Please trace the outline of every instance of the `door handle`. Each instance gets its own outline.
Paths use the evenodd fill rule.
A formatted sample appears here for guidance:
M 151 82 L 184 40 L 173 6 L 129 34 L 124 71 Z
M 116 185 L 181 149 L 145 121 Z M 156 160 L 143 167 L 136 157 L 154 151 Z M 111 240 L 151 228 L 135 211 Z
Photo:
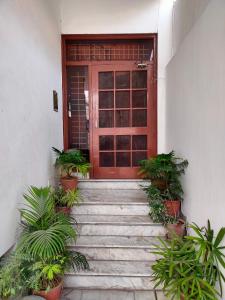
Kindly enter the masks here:
M 86 120 L 86 130 L 89 131 L 89 120 Z
M 71 106 L 71 102 L 69 102 L 68 105 L 68 116 L 70 119 L 72 115 Z

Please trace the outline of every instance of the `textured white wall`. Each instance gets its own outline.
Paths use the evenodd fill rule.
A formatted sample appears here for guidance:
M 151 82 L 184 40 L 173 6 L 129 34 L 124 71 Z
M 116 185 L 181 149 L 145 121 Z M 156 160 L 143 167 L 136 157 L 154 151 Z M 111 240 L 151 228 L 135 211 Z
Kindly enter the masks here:
M 158 152 L 165 151 L 165 68 L 171 57 L 172 51 L 172 41 L 171 37 L 172 31 L 172 16 L 173 0 L 114 0 L 88 0 L 84 1 L 72 0 L 61 0 L 61 10 L 62 34 L 76 34 L 121 33 L 158 33 L 158 120 Z
M 0 0 L 0 7 L 0 125 L 0 222 L 0 256 L 10 247 L 14 241 L 18 220 L 18 206 L 22 201 L 22 194 L 29 185 L 47 185 L 49 180 L 53 181 L 53 159 L 50 146 L 62 147 L 61 82 L 61 66 L 59 18 L 56 7 L 56 1 L 36 0 Z M 52 108 L 52 89 L 59 91 L 59 113 L 54 112 Z
M 184 211 L 190 221 L 195 221 L 200 225 L 204 225 L 209 217 L 215 230 L 225 225 L 225 200 L 224 193 L 225 165 L 225 53 L 225 0 L 211 0 L 201 16 L 187 35 L 176 54 L 168 65 L 167 72 L 167 131 L 166 133 L 168 150 L 175 149 L 179 155 L 187 158 L 190 163 L 187 174 L 184 179 L 185 188 L 186 192 L 184 204 Z

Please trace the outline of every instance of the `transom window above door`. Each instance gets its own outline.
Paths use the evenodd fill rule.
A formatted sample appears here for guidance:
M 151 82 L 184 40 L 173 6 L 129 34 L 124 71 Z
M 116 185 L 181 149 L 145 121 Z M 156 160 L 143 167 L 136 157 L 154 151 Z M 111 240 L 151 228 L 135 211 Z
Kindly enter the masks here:
M 128 127 L 147 127 L 147 70 L 138 71 L 117 71 L 99 72 L 98 84 L 99 102 L 99 128 Z
M 94 41 L 96 40 L 88 41 L 68 41 L 66 49 L 66 59 L 69 61 L 119 61 L 117 60 L 126 61 L 148 61 L 153 60 L 154 51 L 154 44 L 152 39 L 146 40 L 138 39 L 140 40 L 125 40 L 103 41 Z

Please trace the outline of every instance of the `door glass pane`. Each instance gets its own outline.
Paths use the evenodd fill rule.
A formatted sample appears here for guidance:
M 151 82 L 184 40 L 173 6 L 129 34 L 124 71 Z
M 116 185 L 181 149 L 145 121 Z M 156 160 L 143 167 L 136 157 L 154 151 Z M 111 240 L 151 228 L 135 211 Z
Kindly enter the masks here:
M 117 152 L 116 155 L 116 166 L 119 167 L 129 167 L 131 165 L 130 160 L 130 152 Z
M 136 135 L 132 137 L 132 149 L 135 150 L 146 150 L 147 148 L 147 136 L 145 135 Z
M 142 160 L 147 159 L 147 152 L 143 151 L 138 152 L 137 150 L 137 152 L 133 152 L 132 155 L 132 163 L 133 167 L 135 167 L 139 166 L 139 162 Z
M 117 91 L 116 94 L 116 108 L 129 108 L 130 106 L 130 92 L 128 91 Z
M 114 106 L 114 93 L 111 91 L 100 91 L 99 94 L 99 107 L 100 109 L 109 108 L 113 108 Z
M 123 72 L 116 72 L 116 89 L 123 89 L 130 88 L 130 74 L 129 70 L 128 72 L 121 71 Z
M 130 142 L 131 139 L 129 135 L 119 135 L 121 136 L 116 136 L 116 149 L 119 150 L 130 150 L 131 147 L 130 146 L 131 143 Z
M 113 72 L 100 72 L 99 75 L 99 89 L 113 89 L 114 87 L 114 79 Z
M 140 108 L 139 107 L 143 108 L 147 107 L 147 91 L 143 90 L 145 91 L 139 90 L 141 91 L 133 91 L 132 94 L 132 107 L 136 108 Z
M 135 127 L 146 127 L 147 125 L 147 110 L 145 109 L 136 109 L 138 110 L 133 110 L 132 113 L 132 126 Z
M 110 110 L 109 111 L 107 110 L 101 110 L 103 111 L 99 111 L 99 127 L 102 128 L 110 128 L 114 127 L 114 111 Z
M 147 71 L 133 71 L 132 74 L 132 88 L 147 88 Z
M 114 152 L 100 152 L 100 167 L 114 167 Z
M 116 127 L 129 127 L 130 125 L 130 111 L 128 110 L 117 110 L 116 113 Z
M 110 136 L 108 135 L 106 136 L 99 136 L 99 149 L 102 150 L 114 150 L 114 136 Z

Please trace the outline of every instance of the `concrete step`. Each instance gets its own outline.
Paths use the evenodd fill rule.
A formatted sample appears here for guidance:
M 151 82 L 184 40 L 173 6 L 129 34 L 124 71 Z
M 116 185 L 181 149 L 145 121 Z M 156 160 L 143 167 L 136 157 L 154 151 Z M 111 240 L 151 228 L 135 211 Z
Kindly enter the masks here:
M 88 260 L 96 260 L 115 261 L 119 260 L 124 261 L 153 261 L 157 258 L 155 254 L 153 254 L 154 249 L 150 247 L 146 248 L 130 247 L 123 247 L 119 246 L 107 247 L 106 246 L 100 247 L 74 246 L 70 246 L 70 248 L 76 251 L 80 252 L 86 256 Z
M 81 224 L 77 226 L 78 233 L 81 235 L 101 235 L 106 236 L 110 235 L 119 236 L 164 236 L 165 234 L 165 228 L 161 225 L 156 224 L 156 226 L 154 223 L 146 225 L 136 224 L 134 225 L 130 224 L 126 225 L 124 224 L 120 225 L 116 224 L 105 224 L 99 223 L 101 224 Z
M 99 248 L 97 247 L 104 248 L 136 248 L 153 248 L 155 244 L 159 243 L 158 237 L 142 236 L 96 236 L 92 235 L 94 236 L 78 236 L 78 238 L 76 242 L 76 246 L 79 247 L 88 247 L 86 248 L 92 247 Z
M 87 289 L 114 290 L 119 290 L 117 289 L 124 290 L 153 290 L 154 284 L 151 276 L 136 276 L 132 277 L 128 276 L 99 276 L 77 275 L 67 275 L 64 279 L 64 287 L 69 288 L 83 289 Z
M 63 297 L 62 300 L 166 300 L 166 298 L 162 297 L 161 296 L 162 292 L 148 291 L 150 290 L 144 291 L 137 291 L 115 290 L 98 290 L 94 289 L 90 290 L 91 289 L 71 289 L 67 288 L 69 289 L 64 289 L 63 293 Z
M 156 224 L 152 222 L 148 216 L 115 216 L 109 215 L 111 216 L 103 215 L 79 215 L 75 217 L 77 222 L 76 226 L 78 231 L 80 235 L 103 235 L 108 236 L 106 235 L 129 236 L 161 236 L 165 234 L 165 228 L 160 224 Z
M 67 275 L 73 275 L 78 276 L 76 275 L 95 276 L 125 276 L 129 277 L 142 276 L 150 276 L 152 275 L 152 271 L 151 267 L 153 262 L 148 262 L 150 261 L 145 262 L 135 261 L 96 261 L 90 260 L 89 262 L 90 270 L 80 271 L 75 273 L 71 272 L 68 272 Z
M 71 249 L 81 252 L 87 257 L 90 267 L 90 271 L 80 271 L 76 273 L 71 272 L 66 274 L 65 279 L 65 287 L 75 289 L 78 296 L 68 299 L 93 300 L 125 300 L 123 292 L 127 291 L 133 300 L 157 300 L 156 295 L 156 291 L 153 291 L 154 283 L 151 281 L 152 275 L 151 265 L 156 259 L 154 244 L 159 243 L 157 236 L 165 236 L 165 228 L 160 224 L 154 224 L 149 217 L 149 208 L 147 198 L 140 186 L 145 181 L 137 180 L 79 180 L 79 186 L 83 201 L 80 205 L 73 208 L 72 213 L 76 221 L 75 225 L 78 230 L 79 235 L 75 244 L 70 245 Z M 83 292 L 87 290 L 91 290 L 91 293 Z M 82 291 L 80 295 L 78 291 Z
M 96 203 L 85 202 L 77 206 L 73 207 L 72 212 L 75 216 L 80 215 L 97 215 L 95 214 L 104 215 L 122 215 L 127 216 L 125 215 L 130 215 L 134 216 L 135 215 L 148 215 L 149 211 L 149 207 L 147 203 L 142 203 L 130 202 L 125 204 L 123 203 L 106 203 L 102 204 Z
M 90 189 L 86 190 L 82 190 L 80 191 L 82 199 L 85 202 L 91 202 L 100 203 L 104 202 L 117 203 L 137 202 L 146 203 L 148 202 L 146 194 L 143 190 L 139 189 L 135 190 L 120 190 L 100 189 Z
M 108 179 L 97 179 L 99 180 L 93 179 L 80 179 L 78 184 L 78 188 L 81 189 L 85 190 L 90 189 L 111 189 L 116 190 L 120 189 L 125 190 L 130 190 L 130 189 L 134 190 L 141 189 L 141 186 L 148 185 L 150 181 L 140 180 L 135 180 L 137 179 L 129 180 L 124 179 L 120 180 L 114 179 L 116 180 Z

